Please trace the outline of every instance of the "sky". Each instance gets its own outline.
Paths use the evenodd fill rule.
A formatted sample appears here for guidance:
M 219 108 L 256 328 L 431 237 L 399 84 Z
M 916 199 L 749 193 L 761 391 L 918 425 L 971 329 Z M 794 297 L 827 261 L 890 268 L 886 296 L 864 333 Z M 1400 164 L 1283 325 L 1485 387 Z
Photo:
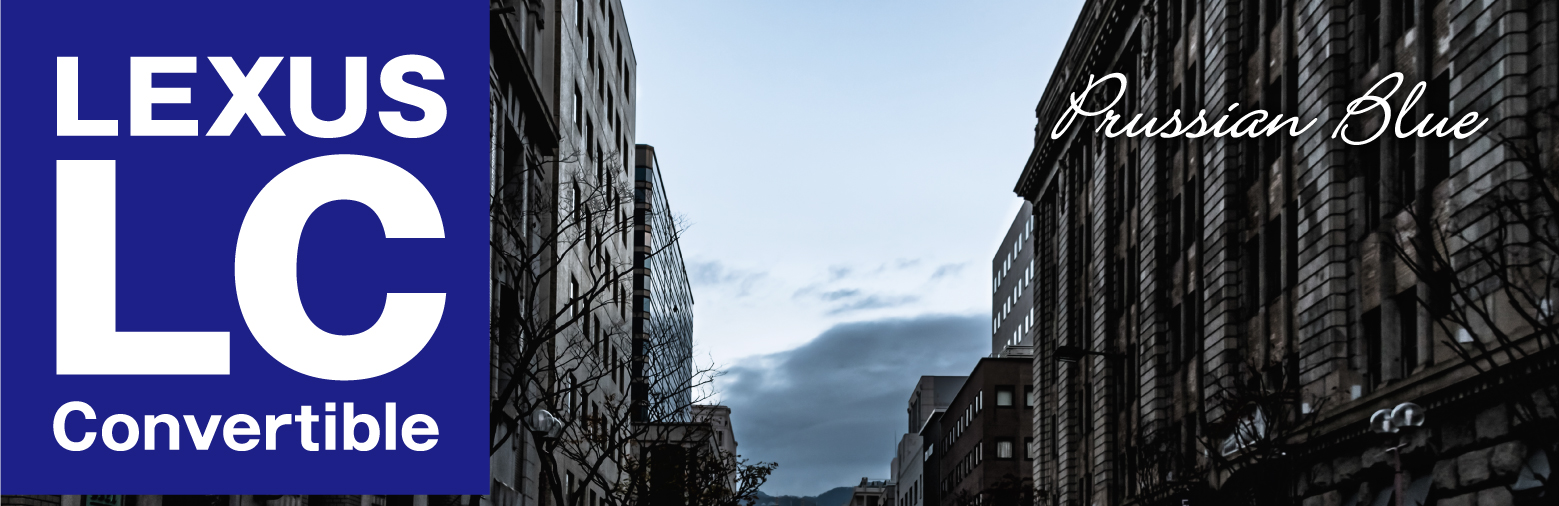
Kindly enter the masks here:
M 694 292 L 695 348 L 700 361 L 723 368 L 713 399 L 730 407 L 741 456 L 780 464 L 762 490 L 773 495 L 814 495 L 867 478 L 887 479 L 910 393 L 920 375 L 965 375 L 990 349 L 991 259 L 1022 202 L 1011 191 L 1034 144 L 1037 104 L 1081 6 L 1080 0 L 962 2 L 826 0 L 772 2 L 717 0 L 622 0 L 637 63 L 637 143 L 655 145 L 669 204 L 686 229 L 680 242 Z

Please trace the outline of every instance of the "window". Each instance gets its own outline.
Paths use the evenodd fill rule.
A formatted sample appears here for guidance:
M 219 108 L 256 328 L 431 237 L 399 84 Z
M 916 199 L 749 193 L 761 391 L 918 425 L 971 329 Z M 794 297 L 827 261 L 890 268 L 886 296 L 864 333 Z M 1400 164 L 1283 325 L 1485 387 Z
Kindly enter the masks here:
M 1379 227 L 1382 212 L 1380 198 L 1380 158 L 1379 145 L 1373 142 L 1354 148 L 1355 164 L 1360 167 L 1363 175 L 1365 204 L 1363 209 L 1366 228 L 1374 230 Z
M 1032 385 L 1025 385 L 1024 389 L 1025 395 L 1025 407 L 1032 407 L 1035 405 L 1034 392 Z
M 573 124 L 577 132 L 581 132 L 582 123 L 581 121 L 583 114 L 582 104 L 580 92 L 578 86 L 576 85 L 572 93 Z
M 1381 51 L 1380 14 L 1380 1 L 1366 1 L 1356 3 L 1363 9 L 1362 18 L 1364 24 L 1365 64 L 1374 64 L 1379 60 Z
M 996 438 L 995 445 L 996 458 L 999 460 L 1008 460 L 1013 459 L 1013 440 L 1010 438 Z
M 564 503 L 572 503 L 572 499 L 574 490 L 574 475 L 570 472 L 565 472 L 564 489 Z
M 584 20 L 583 8 L 584 0 L 577 0 L 574 5 L 574 17 L 576 21 L 576 30 L 582 34 L 585 25 Z
M 999 407 L 1011 407 L 1014 405 L 1013 400 L 1014 390 L 1012 386 L 1008 385 L 1009 386 L 996 386 L 996 405 Z
M 1024 442 L 1025 454 L 1025 461 L 1033 461 L 1033 456 L 1035 452 L 1033 445 L 1033 437 L 1026 437 Z
M 1393 5 L 1394 29 L 1393 35 L 1399 37 L 1415 26 L 1418 13 L 1414 0 L 1396 0 Z
M 577 306 L 574 301 L 577 297 L 578 291 L 578 286 L 577 279 L 571 276 L 569 286 L 569 301 L 568 301 L 571 318 L 577 315 Z
M 574 379 L 571 377 L 565 377 L 565 381 L 564 385 L 565 391 L 565 406 L 566 410 L 570 416 L 576 415 L 580 405 L 574 387 Z

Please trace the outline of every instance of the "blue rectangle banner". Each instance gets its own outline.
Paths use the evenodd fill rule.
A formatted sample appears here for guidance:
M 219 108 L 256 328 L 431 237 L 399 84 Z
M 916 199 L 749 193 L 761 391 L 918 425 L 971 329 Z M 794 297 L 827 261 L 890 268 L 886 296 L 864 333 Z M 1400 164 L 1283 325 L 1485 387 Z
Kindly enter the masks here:
M 487 494 L 488 490 L 488 316 L 487 17 L 479 3 L 315 2 L 7 2 L 3 11 L 0 102 L 0 245 L 0 488 L 6 494 Z

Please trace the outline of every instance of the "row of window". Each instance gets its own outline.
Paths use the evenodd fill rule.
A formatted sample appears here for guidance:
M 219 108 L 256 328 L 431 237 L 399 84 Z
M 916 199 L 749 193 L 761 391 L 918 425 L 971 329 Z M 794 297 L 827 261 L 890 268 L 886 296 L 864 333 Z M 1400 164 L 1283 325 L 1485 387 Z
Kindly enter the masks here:
M 962 459 L 955 466 L 943 479 L 943 490 L 949 491 L 984 461 L 984 441 L 976 443 L 975 447 Z M 1010 437 L 995 437 L 994 442 L 994 459 L 999 460 L 1015 460 L 1015 439 Z M 1033 453 L 1032 449 L 1033 441 L 1031 437 L 1025 439 L 1024 443 L 1026 450 L 1024 460 L 1031 461 Z M 918 497 L 911 493 L 911 498 Z
M 602 506 L 608 504 L 608 500 L 604 492 L 599 494 L 593 488 L 589 488 L 585 483 L 581 482 L 576 484 L 576 479 L 573 472 L 565 472 L 564 479 L 564 491 L 563 495 L 565 504 L 576 504 L 576 496 L 584 500 L 579 503 L 585 506 Z M 578 494 L 585 494 L 582 498 Z
M 589 310 L 592 300 L 586 300 L 582 297 L 594 298 L 589 294 L 581 294 L 580 287 L 577 277 L 570 275 L 567 304 L 569 313 L 571 319 L 578 317 L 582 307 Z M 618 307 L 619 318 L 626 319 L 626 309 L 629 302 L 627 296 L 628 290 L 616 274 L 610 274 L 605 277 L 611 285 L 611 297 L 608 302 Z M 584 333 L 589 336 L 590 328 L 589 322 L 584 322 Z M 646 305 L 649 299 L 645 299 Z
M 973 418 L 979 414 L 983 409 L 983 390 L 976 394 L 975 402 L 966 405 L 965 409 L 958 419 L 952 423 L 951 427 L 944 439 L 944 445 L 950 447 L 965 431 L 972 422 Z
M 1031 306 L 1024 320 L 1013 332 L 1007 343 L 1010 346 L 1017 346 L 1022 344 L 1023 340 L 1022 338 L 1030 332 L 1032 328 L 1034 317 L 1034 310 Z
M 1002 283 L 1001 282 L 1011 270 L 1012 262 L 1017 259 L 1024 246 L 1032 236 L 1033 226 L 1033 218 L 1031 215 L 1027 220 L 1023 231 L 1014 241 L 1013 245 L 1003 262 L 1002 267 L 995 272 L 993 276 L 993 293 L 997 292 Z
M 967 405 L 959 418 L 954 422 L 944 438 L 944 444 L 949 447 L 960 438 L 974 420 L 983 410 L 983 390 L 978 392 L 973 402 Z M 1016 388 L 1012 385 L 996 385 L 995 390 L 995 403 L 997 407 L 1015 407 Z M 1025 393 L 1024 408 L 1032 408 L 1034 404 L 1033 387 L 1025 384 L 1024 389 Z M 927 455 L 931 455 L 928 450 Z
M 992 329 L 993 335 L 997 332 L 1001 325 L 1020 301 L 1025 288 L 1032 284 L 1035 265 L 1034 260 L 1032 257 L 1030 263 L 1025 269 L 1022 278 L 1014 286 L 1012 292 L 1008 295 L 1004 301 L 1001 309 L 993 316 Z M 1030 320 L 1032 317 L 1032 308 L 1030 308 Z
M 578 34 L 585 47 L 586 59 L 586 69 L 594 72 L 596 97 L 604 104 L 612 132 L 617 132 L 616 148 L 619 158 L 625 168 L 629 159 L 629 146 L 623 128 L 623 116 L 616 103 L 617 94 L 608 83 L 605 67 L 605 58 L 599 57 L 595 34 L 595 25 L 588 22 L 585 10 L 585 0 L 575 0 L 574 13 Z M 631 100 L 631 89 L 630 73 L 622 48 L 622 42 L 616 23 L 616 12 L 603 0 L 599 0 L 597 9 L 602 13 L 610 39 L 610 46 L 616 56 L 616 63 L 621 81 L 616 84 L 622 89 L 624 104 Z M 573 123 L 576 133 L 594 132 L 593 118 L 588 117 L 584 110 L 580 85 L 575 84 L 572 97 Z M 598 163 L 603 157 L 602 149 L 591 134 L 586 140 L 584 155 L 595 153 Z
M 609 42 L 616 57 L 616 64 L 619 68 L 622 79 L 622 86 L 624 90 L 630 89 L 630 75 L 622 45 L 622 40 L 616 22 L 616 11 L 604 0 L 598 0 L 597 11 L 602 12 L 609 38 Z M 574 16 L 577 34 L 586 41 L 590 64 L 599 68 L 594 41 L 595 26 L 586 21 L 587 17 L 585 11 L 586 0 L 575 0 L 574 5 Z M 625 93 L 625 101 L 630 98 Z

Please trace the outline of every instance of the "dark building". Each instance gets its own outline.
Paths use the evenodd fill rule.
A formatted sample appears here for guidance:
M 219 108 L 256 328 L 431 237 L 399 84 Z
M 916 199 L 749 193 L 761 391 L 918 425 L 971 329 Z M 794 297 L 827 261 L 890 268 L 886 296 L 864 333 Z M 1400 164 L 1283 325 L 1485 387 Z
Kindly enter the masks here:
M 518 340 L 517 325 L 508 325 L 521 311 L 552 307 L 554 300 L 549 278 L 530 275 L 518 266 L 512 254 L 528 247 L 544 258 L 555 256 L 555 244 L 544 239 L 554 228 L 544 214 L 536 212 L 539 202 L 555 202 L 557 180 L 556 160 L 560 138 L 556 97 L 557 30 L 546 19 L 556 7 L 552 0 L 491 2 L 490 29 L 490 172 L 493 221 L 492 318 L 501 323 L 494 326 L 495 344 Z M 493 481 L 491 501 L 496 505 L 536 504 L 539 492 L 537 443 L 529 431 L 517 431 L 512 434 L 498 433 L 495 437 L 508 436 L 505 446 L 493 453 L 490 467 Z M 528 401 L 544 397 L 548 386 L 540 382 L 512 386 L 509 381 L 515 368 L 544 369 L 550 357 L 538 357 L 541 365 L 515 363 L 518 359 L 504 353 L 509 348 L 501 344 L 494 349 L 492 389 L 515 388 L 524 392 L 522 398 L 504 404 L 517 414 Z M 522 294 L 532 294 L 529 301 L 520 300 Z
M 1031 466 L 1024 448 L 1031 443 L 1032 404 L 1026 394 L 1031 383 L 1031 365 L 1029 357 L 993 358 L 980 359 L 941 417 L 937 449 L 941 453 L 938 472 L 935 476 L 939 479 L 940 504 L 944 506 L 960 506 L 980 504 L 1016 504 L 1026 497 L 1025 492 L 1031 489 Z
M 923 376 L 916 382 L 916 388 L 909 397 L 907 410 L 908 418 L 908 433 L 917 434 L 934 412 L 945 409 L 953 402 L 955 396 L 968 377 L 964 376 Z
M 1398 451 L 1406 500 L 1440 504 L 1519 504 L 1555 495 L 1548 472 L 1555 448 L 1555 287 L 1551 266 L 1559 252 L 1554 245 L 1555 110 L 1559 2 L 1428 0 L 1121 0 L 1086 2 L 1039 104 L 1035 146 L 1014 190 L 1033 205 L 1036 266 L 1033 379 L 1040 399 L 1033 418 L 1035 487 L 1041 503 L 1058 505 L 1193 504 L 1383 505 L 1392 500 Z M 1175 111 L 1207 111 L 1211 122 L 1239 103 L 1229 122 L 1256 108 L 1317 123 L 1297 136 L 1109 137 L 1094 132 L 1104 117 L 1084 118 L 1056 139 L 1050 131 L 1091 76 L 1122 73 L 1127 88 L 1115 112 L 1167 120 Z M 1332 136 L 1353 100 L 1396 71 L 1406 80 L 1389 102 L 1407 128 L 1433 113 L 1435 120 L 1477 112 L 1490 122 L 1470 138 L 1385 136 L 1356 146 Z M 1406 402 L 1426 408 L 1424 426 L 1387 434 L 1371 431 L 1371 416 Z M 1376 112 L 1349 119 L 1352 138 L 1392 125 Z M 1408 90 L 1423 81 L 1426 91 L 1413 109 L 1402 108 Z
M 678 241 L 681 230 L 669 206 L 654 146 L 637 144 L 633 253 L 635 261 L 634 288 L 634 395 L 637 415 L 651 420 L 681 422 L 690 420 L 691 406 L 693 309 L 694 300 Z
M 920 499 L 919 504 L 938 506 L 942 505 L 943 489 L 943 457 L 947 450 L 946 442 L 943 437 L 943 420 L 946 413 L 946 409 L 936 409 L 917 432 L 923 445 L 921 476 L 919 482 L 921 486 L 915 495 Z
M 890 482 L 895 484 L 894 504 L 908 506 L 927 504 L 940 505 L 940 488 L 939 474 L 929 470 L 927 464 L 931 456 L 930 445 L 938 439 L 934 437 L 929 440 L 921 435 L 930 421 L 948 408 L 967 378 L 962 376 L 921 376 L 909 398 L 907 411 L 908 421 L 907 432 L 901 438 L 896 456 L 891 465 Z
M 670 506 L 694 504 L 725 504 L 741 488 L 739 461 L 730 408 L 722 405 L 697 405 L 692 407 L 692 422 L 649 422 L 640 445 L 641 455 L 648 464 L 645 491 L 635 503 L 650 506 Z
M 1018 212 L 992 262 L 992 356 L 1001 356 L 1010 348 L 1022 348 L 1025 353 L 1032 344 L 1031 334 L 1034 318 L 1034 309 L 1032 284 L 1035 267 L 1032 243 L 1033 220 L 1032 205 L 1025 201 Z

